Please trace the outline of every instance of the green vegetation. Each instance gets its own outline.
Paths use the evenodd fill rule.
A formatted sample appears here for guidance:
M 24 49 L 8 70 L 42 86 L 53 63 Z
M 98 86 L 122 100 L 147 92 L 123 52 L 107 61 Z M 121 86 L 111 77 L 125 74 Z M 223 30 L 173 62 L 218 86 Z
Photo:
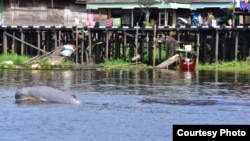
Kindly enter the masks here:
M 107 70 L 108 69 L 148 69 L 153 68 L 153 67 L 145 65 L 146 64 L 142 64 L 138 62 L 139 63 L 131 63 L 127 61 L 125 61 L 121 59 L 116 59 L 118 60 L 108 60 L 103 63 L 104 68 L 103 66 L 103 68 Z
M 0 68 L 12 68 L 21 69 L 19 68 L 26 69 L 52 69 L 53 67 L 50 63 L 45 60 L 44 61 L 40 61 L 34 62 L 31 64 L 29 63 L 25 64 L 24 62 L 28 62 L 32 57 L 27 56 L 23 56 L 15 54 L 3 54 L 1 55 L 0 56 Z M 71 67 L 72 63 L 73 62 L 66 61 L 64 63 L 63 61 L 60 65 L 56 66 L 57 68 L 64 69 L 69 69 Z M 35 65 L 33 66 L 32 65 L 32 64 Z M 31 67 L 35 67 L 33 68 Z
M 210 63 L 202 64 L 198 64 L 196 68 L 198 70 L 212 70 L 229 71 L 249 71 L 250 69 L 250 61 L 232 61 L 228 62 L 224 61 L 219 61 L 214 63 L 208 64 Z
M 20 56 L 16 54 L 2 54 L 4 55 L 0 55 L 0 67 L 3 68 L 13 68 L 15 64 L 16 65 L 22 65 L 22 63 L 30 59 L 30 57 L 26 56 Z M 12 62 L 12 63 L 9 62 L 13 61 Z
M 196 66 L 196 70 L 211 70 L 230 71 L 242 71 L 249 72 L 250 68 L 250 61 L 232 61 L 228 62 L 224 61 L 219 61 L 214 63 L 208 64 L 210 63 L 203 64 L 199 64 Z M 0 67 L 3 68 L 19 68 L 32 69 L 31 64 L 29 64 L 23 65 L 23 62 L 26 62 L 32 58 L 28 56 L 22 56 L 15 54 L 3 54 L 1 55 L 0 56 Z M 103 69 L 107 70 L 112 69 L 153 69 L 153 66 L 149 66 L 145 64 L 143 64 L 139 62 L 135 62 L 131 63 L 130 61 L 125 61 L 122 59 L 118 59 L 116 60 L 107 60 L 102 64 L 100 65 L 103 65 Z M 68 69 L 72 68 L 73 65 L 76 66 L 80 64 L 73 64 L 70 61 L 66 61 L 61 63 L 61 64 L 56 66 L 56 69 Z M 50 64 L 50 63 L 46 61 L 41 61 L 43 62 L 37 62 L 38 65 L 39 63 L 39 69 L 54 69 L 55 67 Z M 179 69 L 178 65 L 172 68 L 177 70 Z M 156 58 L 158 58 L 158 55 L 156 55 Z
M 0 55 L 0 62 L 7 61 L 11 61 L 9 60 L 13 61 L 14 64 L 19 65 L 20 65 L 24 62 L 30 59 L 30 57 L 26 56 L 20 56 L 16 54 L 4 54 Z

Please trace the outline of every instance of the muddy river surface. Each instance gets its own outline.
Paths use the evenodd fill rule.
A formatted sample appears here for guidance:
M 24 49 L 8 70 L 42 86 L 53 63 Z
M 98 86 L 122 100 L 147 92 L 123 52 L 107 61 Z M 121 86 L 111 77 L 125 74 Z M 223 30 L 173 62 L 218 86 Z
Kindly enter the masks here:
M 181 72 L 177 71 L 159 70 L 146 71 L 136 70 L 132 71 L 124 70 L 97 71 L 93 70 L 66 71 L 12 70 L 0 70 L 0 140 L 3 141 L 65 141 L 172 141 L 172 126 L 175 124 L 250 124 L 250 73 L 226 73 L 211 71 Z M 75 95 L 82 102 L 76 105 L 66 104 L 15 104 L 15 93 L 18 88 L 36 85 L 44 85 L 54 87 L 68 92 Z

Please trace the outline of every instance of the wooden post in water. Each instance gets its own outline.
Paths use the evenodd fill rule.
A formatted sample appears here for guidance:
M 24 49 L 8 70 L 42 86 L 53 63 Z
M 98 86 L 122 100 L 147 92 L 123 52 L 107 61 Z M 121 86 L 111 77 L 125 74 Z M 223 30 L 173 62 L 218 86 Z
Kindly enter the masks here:
M 3 33 L 3 53 L 6 54 L 7 54 L 7 41 L 8 43 L 7 38 L 6 32 L 8 31 L 4 30 Z
M 16 45 L 15 40 L 16 39 L 12 38 L 11 51 L 13 54 L 15 51 L 15 47 Z M 17 36 L 16 35 L 14 31 L 13 33 L 13 37 Z
M 105 56 L 106 57 L 105 60 L 108 60 L 109 58 L 109 31 L 110 30 L 106 29 L 106 43 Z
M 78 39 L 79 35 L 78 31 L 79 33 L 78 29 L 78 25 L 76 25 L 76 31 L 75 29 L 76 35 L 75 39 L 76 37 L 75 41 L 76 40 L 75 42 L 76 46 L 75 45 L 76 49 L 75 51 L 76 57 L 76 63 L 78 63 L 78 54 L 79 56 L 78 51 L 79 51 L 78 46 Z
M 203 33 L 203 39 L 204 37 L 203 42 L 203 52 L 202 59 L 203 57 L 203 62 L 206 63 L 207 59 L 206 61 L 207 51 L 207 45 L 206 47 L 207 43 L 207 33 Z
M 82 40 L 80 44 L 81 51 L 80 58 L 80 64 L 83 64 L 83 58 L 84 44 L 84 35 L 85 37 L 83 30 L 82 32 Z
M 57 33 L 55 29 L 53 31 L 54 35 L 52 36 L 54 36 L 54 40 L 55 48 L 58 47 L 59 47 L 57 43 Z
M 135 50 L 135 55 L 138 55 L 138 30 L 139 26 L 138 25 L 138 21 L 136 24 L 136 31 L 135 42 L 135 46 L 136 52 Z M 136 66 L 137 64 L 137 58 L 136 60 Z
M 235 44 L 235 61 L 237 61 L 238 55 L 238 41 L 239 33 L 240 32 L 236 31 Z
M 215 55 L 215 60 L 217 63 L 218 59 L 218 55 L 219 41 L 219 34 L 217 28 L 216 30 L 216 42 Z
M 92 42 L 91 33 L 92 35 L 90 28 L 88 31 L 88 39 L 89 45 L 88 43 L 89 47 L 88 45 L 88 52 L 89 50 L 88 55 L 88 61 L 91 62 L 92 60 L 91 55 L 92 57 Z
M 154 26 L 154 31 L 153 44 L 153 67 L 155 67 L 156 57 L 156 42 L 157 44 L 156 39 L 156 23 Z
M 40 35 L 40 31 L 38 29 L 37 32 L 37 46 L 40 50 L 41 48 Z M 40 53 L 41 52 L 38 52 L 38 56 Z
M 222 49 L 222 53 L 223 51 L 222 56 L 223 60 L 225 60 L 226 56 L 226 45 L 227 41 L 225 40 L 227 40 L 228 32 L 224 32 L 223 40 Z
M 24 42 L 25 36 L 23 30 L 21 30 L 21 55 L 24 55 L 24 45 L 23 40 Z
M 42 31 L 41 36 L 42 43 L 43 42 L 47 41 L 46 40 L 46 31 Z M 45 51 L 47 47 L 46 45 L 43 45 L 43 50 Z
M 62 33 L 61 35 L 61 30 L 57 31 L 59 32 L 58 35 L 58 39 L 59 37 L 58 41 L 58 45 L 60 48 L 61 44 L 61 39 L 62 41 L 61 37 Z
M 126 55 L 127 41 L 127 36 L 125 32 L 127 32 L 123 29 L 124 40 L 123 45 L 123 57 L 125 62 L 126 60 Z
M 199 58 L 200 46 L 200 34 L 198 30 L 197 35 L 197 43 L 196 56 L 197 54 L 196 59 L 196 64 L 200 63 L 199 62 Z
M 179 28 L 176 32 L 177 37 L 177 41 L 180 41 L 180 35 Z

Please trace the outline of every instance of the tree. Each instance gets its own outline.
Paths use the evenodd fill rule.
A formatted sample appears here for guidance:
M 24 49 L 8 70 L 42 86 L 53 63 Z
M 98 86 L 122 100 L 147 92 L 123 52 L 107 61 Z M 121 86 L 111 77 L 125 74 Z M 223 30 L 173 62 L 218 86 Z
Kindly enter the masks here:
M 146 14 L 146 21 L 147 25 L 149 22 L 149 18 L 150 14 L 149 7 L 150 7 L 155 4 L 162 2 L 162 0 L 137 0 L 137 2 Z

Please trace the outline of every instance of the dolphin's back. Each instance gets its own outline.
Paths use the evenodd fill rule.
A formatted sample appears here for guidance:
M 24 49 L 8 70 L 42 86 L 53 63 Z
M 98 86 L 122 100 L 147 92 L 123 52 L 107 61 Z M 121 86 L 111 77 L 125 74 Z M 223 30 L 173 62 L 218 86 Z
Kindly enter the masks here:
M 76 98 L 69 94 L 61 90 L 54 88 L 46 86 L 34 86 L 32 87 L 25 87 L 19 90 L 18 91 L 16 94 L 21 94 L 34 97 L 41 101 L 53 102 L 57 103 L 74 104 L 78 103 L 80 102 L 76 100 Z

